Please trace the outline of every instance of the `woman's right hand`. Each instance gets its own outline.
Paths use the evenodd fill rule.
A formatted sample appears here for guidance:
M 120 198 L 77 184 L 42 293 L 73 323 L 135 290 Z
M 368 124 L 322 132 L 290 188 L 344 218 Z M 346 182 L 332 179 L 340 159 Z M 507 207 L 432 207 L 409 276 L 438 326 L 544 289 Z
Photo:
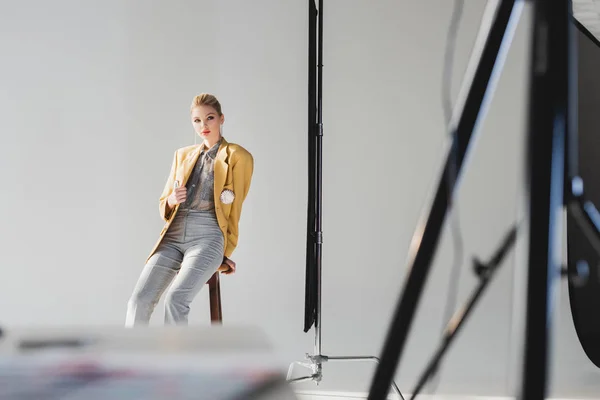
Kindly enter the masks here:
M 185 186 L 181 186 L 183 187 L 178 187 L 174 189 L 174 190 L 171 194 L 167 199 L 167 202 L 170 207 L 173 207 L 178 204 L 185 202 L 187 197 L 187 190 Z

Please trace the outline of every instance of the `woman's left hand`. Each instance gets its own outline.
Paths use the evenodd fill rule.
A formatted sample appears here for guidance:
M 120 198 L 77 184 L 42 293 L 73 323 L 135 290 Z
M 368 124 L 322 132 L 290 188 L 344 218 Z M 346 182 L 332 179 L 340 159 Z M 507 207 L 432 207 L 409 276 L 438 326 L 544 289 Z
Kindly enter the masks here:
M 226 257 L 225 257 L 222 264 L 221 265 L 218 270 L 224 274 L 226 274 L 226 275 L 235 273 L 236 269 L 236 263 L 232 260 Z

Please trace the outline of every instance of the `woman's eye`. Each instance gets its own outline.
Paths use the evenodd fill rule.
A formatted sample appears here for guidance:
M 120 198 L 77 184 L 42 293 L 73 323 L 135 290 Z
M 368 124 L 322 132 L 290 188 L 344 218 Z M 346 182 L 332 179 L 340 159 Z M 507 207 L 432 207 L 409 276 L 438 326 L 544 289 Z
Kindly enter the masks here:
M 215 119 L 213 118 L 215 117 L 211 116 L 207 118 L 209 119 L 207 120 L 210 120 Z

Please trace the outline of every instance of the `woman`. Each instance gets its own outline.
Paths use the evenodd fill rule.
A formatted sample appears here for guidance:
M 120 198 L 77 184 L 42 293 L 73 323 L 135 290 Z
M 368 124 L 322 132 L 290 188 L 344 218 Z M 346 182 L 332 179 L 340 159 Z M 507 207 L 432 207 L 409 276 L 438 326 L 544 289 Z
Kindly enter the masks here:
M 243 204 L 249 189 L 253 172 L 253 156 L 240 145 L 229 143 L 220 135 L 224 119 L 219 101 L 211 94 L 202 94 L 194 97 L 191 107 L 191 120 L 195 131 L 204 141 L 200 144 L 178 149 L 175 153 L 171 171 L 159 202 L 160 215 L 166 222 L 159 239 L 148 258 L 128 304 L 126 326 L 147 325 L 152 313 L 162 294 L 169 288 L 165 298 L 165 324 L 187 324 L 190 304 L 201 289 L 217 270 L 229 275 L 235 272 L 235 263 L 229 258 L 238 244 L 238 226 Z

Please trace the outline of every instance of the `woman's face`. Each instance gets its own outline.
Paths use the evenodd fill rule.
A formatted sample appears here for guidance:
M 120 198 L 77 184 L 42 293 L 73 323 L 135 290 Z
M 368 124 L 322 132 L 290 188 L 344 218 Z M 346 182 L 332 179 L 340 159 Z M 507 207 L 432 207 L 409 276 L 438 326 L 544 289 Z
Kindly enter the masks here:
M 201 106 L 197 106 L 192 109 L 191 116 L 192 123 L 195 131 L 199 136 L 211 144 L 217 142 L 220 137 L 220 126 L 224 121 L 224 115 L 219 116 L 216 110 L 210 106 L 203 105 Z

